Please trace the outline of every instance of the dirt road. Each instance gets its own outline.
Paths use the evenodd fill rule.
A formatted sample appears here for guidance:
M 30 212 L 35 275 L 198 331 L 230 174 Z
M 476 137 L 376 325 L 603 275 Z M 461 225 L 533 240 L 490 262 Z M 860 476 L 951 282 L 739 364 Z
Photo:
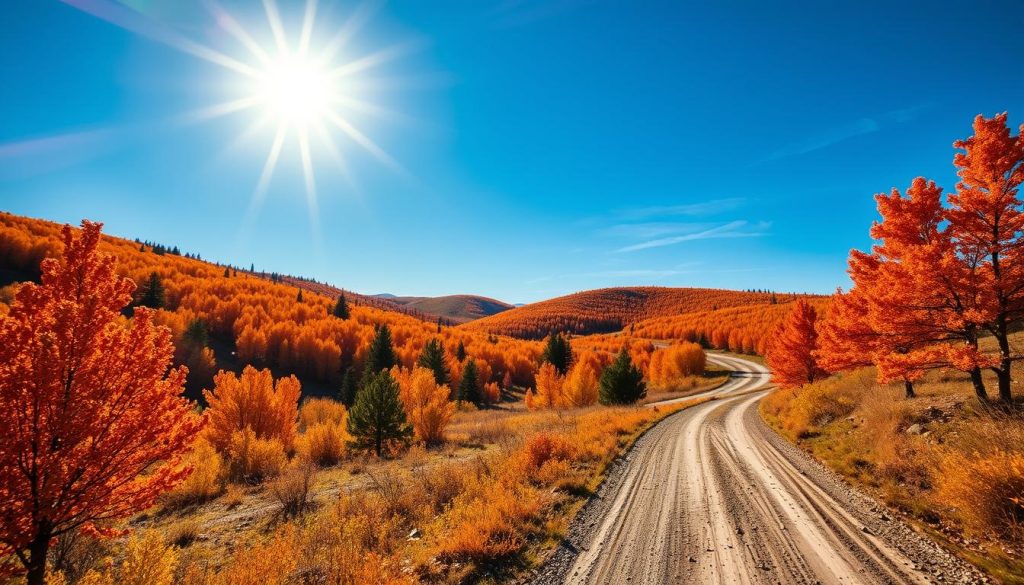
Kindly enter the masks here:
M 737 371 L 727 383 L 709 392 L 719 398 L 667 418 L 644 435 L 610 475 L 598 496 L 588 503 L 571 527 L 567 540 L 536 578 L 535 583 L 709 583 L 879 583 L 980 582 L 980 575 L 927 539 L 920 536 L 867 497 L 855 491 L 765 427 L 756 410 L 769 380 L 765 367 L 733 357 L 709 356 L 713 361 Z

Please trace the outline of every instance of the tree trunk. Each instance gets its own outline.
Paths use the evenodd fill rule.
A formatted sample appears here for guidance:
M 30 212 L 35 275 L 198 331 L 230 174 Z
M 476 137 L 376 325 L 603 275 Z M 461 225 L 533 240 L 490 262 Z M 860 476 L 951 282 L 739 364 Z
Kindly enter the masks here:
M 29 557 L 26 580 L 27 585 L 45 585 L 46 581 L 47 556 L 51 538 L 51 529 L 45 524 L 40 527 L 35 539 L 29 544 Z
M 989 399 L 982 377 L 982 374 L 980 368 L 976 367 L 970 371 L 970 377 L 977 396 L 983 403 L 987 403 Z
M 996 370 L 999 396 L 1000 401 L 1007 405 L 1012 402 L 1012 364 L 1010 356 L 1010 346 L 1008 336 L 1008 327 L 1006 322 L 1005 315 L 999 318 L 997 325 L 996 337 L 1000 352 L 1000 367 Z
M 905 392 L 905 398 L 910 399 L 915 398 L 916 394 L 914 388 L 913 382 L 909 380 L 905 380 L 904 384 Z

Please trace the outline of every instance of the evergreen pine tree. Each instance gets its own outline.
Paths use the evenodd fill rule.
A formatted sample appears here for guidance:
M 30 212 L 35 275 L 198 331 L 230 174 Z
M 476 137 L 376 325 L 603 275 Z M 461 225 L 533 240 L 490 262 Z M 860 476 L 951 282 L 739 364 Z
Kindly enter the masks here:
M 412 430 L 406 421 L 406 417 L 399 395 L 399 387 L 388 371 L 380 371 L 370 377 L 367 385 L 358 392 L 354 403 L 348 413 L 347 428 L 353 439 L 350 444 L 357 449 L 373 449 L 377 456 L 382 456 L 384 447 L 391 443 L 405 441 L 411 436 Z
M 183 342 L 192 347 L 202 348 L 207 346 L 208 342 L 208 330 L 205 321 L 201 318 L 194 318 L 189 323 L 183 334 Z
M 572 362 L 572 351 L 568 339 L 559 333 L 553 333 L 548 337 L 546 346 L 542 358 L 542 362 L 549 362 L 554 366 L 560 375 L 566 374 Z
M 466 401 L 477 403 L 480 401 L 478 384 L 478 371 L 474 360 L 469 360 L 466 364 L 463 370 L 457 394 L 457 399 L 459 402 Z
M 460 340 L 456 352 L 456 359 L 461 363 L 466 359 L 467 355 L 464 344 L 462 340 Z
M 357 376 L 353 367 L 350 366 L 345 369 L 341 384 L 339 391 L 339 400 L 347 407 L 351 408 L 355 400 L 357 393 Z
M 144 284 L 141 297 L 138 304 L 147 307 L 157 309 L 165 307 L 165 290 L 158 274 L 154 271 Z
M 345 296 L 342 292 L 339 296 L 333 311 L 334 316 L 343 320 L 347 320 L 350 316 L 350 313 Z
M 377 329 L 376 334 L 368 350 L 363 375 L 363 387 L 377 374 L 383 370 L 389 370 L 398 363 L 394 352 L 390 330 L 386 324 L 381 324 Z
M 229 278 L 231 275 L 230 270 L 231 269 L 226 267 L 224 270 L 224 274 L 222 275 L 226 278 Z
M 296 300 L 299 304 L 303 302 L 303 293 L 301 289 L 299 289 L 297 295 Z
M 448 384 L 449 379 L 449 375 L 446 363 L 443 344 L 436 338 L 432 338 L 425 345 L 419 357 L 417 362 L 419 366 L 432 370 L 434 375 L 435 380 L 438 385 Z
M 646 386 L 641 372 L 633 364 L 627 351 L 624 347 L 613 362 L 603 372 L 600 379 L 599 401 L 605 405 L 632 404 L 646 396 Z

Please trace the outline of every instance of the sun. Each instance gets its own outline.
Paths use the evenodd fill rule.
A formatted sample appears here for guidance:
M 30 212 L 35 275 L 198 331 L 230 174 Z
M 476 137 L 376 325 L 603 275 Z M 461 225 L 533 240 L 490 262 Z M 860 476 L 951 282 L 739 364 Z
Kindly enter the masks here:
M 267 64 L 265 68 L 261 71 L 254 88 L 254 94 L 267 114 L 278 119 L 280 123 L 299 126 L 319 125 L 326 121 L 325 114 L 333 102 L 338 100 L 337 89 L 328 71 L 319 66 L 315 60 L 297 55 L 285 55 Z
M 251 124 L 240 140 L 248 144 L 269 124 L 272 129 L 267 151 L 243 224 L 250 224 L 258 213 L 284 152 L 296 152 L 301 163 L 306 201 L 314 238 L 319 238 L 319 217 L 314 160 L 333 160 L 335 170 L 351 180 L 343 151 L 350 145 L 366 152 L 392 170 L 404 172 L 396 161 L 360 129 L 356 121 L 361 113 L 391 119 L 401 118 L 380 104 L 361 97 L 362 93 L 375 96 L 381 94 L 366 73 L 405 53 L 407 46 L 391 46 L 374 52 L 359 54 L 350 46 L 352 38 L 369 19 L 368 4 L 356 9 L 347 21 L 319 27 L 334 32 L 328 39 L 316 36 L 317 0 L 307 0 L 299 30 L 288 31 L 274 0 L 263 0 L 266 22 L 269 34 L 261 34 L 244 27 L 215 0 L 205 0 L 217 26 L 234 42 L 227 51 L 215 50 L 190 41 L 177 41 L 174 46 L 223 68 L 231 91 L 231 98 L 194 113 L 197 119 L 207 119 L 246 113 L 250 115 Z

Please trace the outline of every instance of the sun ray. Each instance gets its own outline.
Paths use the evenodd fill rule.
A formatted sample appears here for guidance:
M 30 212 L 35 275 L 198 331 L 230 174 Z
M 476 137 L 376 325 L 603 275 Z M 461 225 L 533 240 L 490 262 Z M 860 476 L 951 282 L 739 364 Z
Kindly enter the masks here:
M 332 102 L 349 110 L 371 115 L 390 122 L 417 123 L 420 121 L 405 115 L 395 110 L 364 100 L 348 96 L 336 96 Z
M 251 204 L 258 208 L 261 206 L 278 161 L 288 129 L 285 124 L 279 124 L 276 133 L 274 140 L 260 176 Z
M 322 144 L 334 161 L 341 175 L 352 189 L 358 194 L 358 189 L 351 174 L 349 167 L 338 147 L 333 137 L 326 130 L 322 124 L 318 124 L 314 128 Z
M 209 12 L 213 15 L 218 25 L 230 35 L 242 44 L 254 56 L 262 63 L 266 64 L 271 61 L 271 57 L 247 31 L 226 10 L 213 0 L 208 0 L 205 3 Z
M 62 0 L 65 4 L 126 30 L 156 41 L 209 62 L 250 77 L 259 76 L 259 71 L 246 64 L 185 37 L 178 33 L 142 16 L 138 13 L 127 8 L 105 0 Z
M 319 206 L 317 198 L 315 178 L 310 150 L 308 132 L 306 128 L 302 128 L 299 132 L 299 140 L 300 154 L 302 163 L 307 203 L 307 207 L 311 229 L 314 241 L 319 248 L 322 240 L 321 238 L 319 216 Z
M 272 31 L 277 46 L 280 53 L 285 54 L 289 52 L 287 41 L 282 22 L 275 0 L 263 0 L 263 5 L 266 13 L 267 19 Z
M 370 19 L 382 3 L 382 0 L 362 2 L 343 24 L 331 39 L 325 45 L 319 56 L 323 63 L 332 62 L 341 49 Z
M 209 120 L 253 108 L 260 104 L 260 98 L 253 96 L 249 96 L 227 101 L 179 115 L 175 118 L 182 123 L 192 123 Z
M 413 52 L 420 47 L 420 43 L 409 42 L 389 47 L 344 64 L 334 69 L 330 73 L 330 77 L 346 77 L 378 66 L 389 61 L 396 59 Z
M 310 44 L 317 6 L 316 0 L 307 0 L 298 49 L 298 53 L 301 57 L 305 57 L 308 53 Z
M 407 174 L 403 167 L 375 143 L 350 123 L 333 111 L 326 111 L 325 115 L 327 119 L 344 132 L 354 141 L 391 169 L 401 174 Z

